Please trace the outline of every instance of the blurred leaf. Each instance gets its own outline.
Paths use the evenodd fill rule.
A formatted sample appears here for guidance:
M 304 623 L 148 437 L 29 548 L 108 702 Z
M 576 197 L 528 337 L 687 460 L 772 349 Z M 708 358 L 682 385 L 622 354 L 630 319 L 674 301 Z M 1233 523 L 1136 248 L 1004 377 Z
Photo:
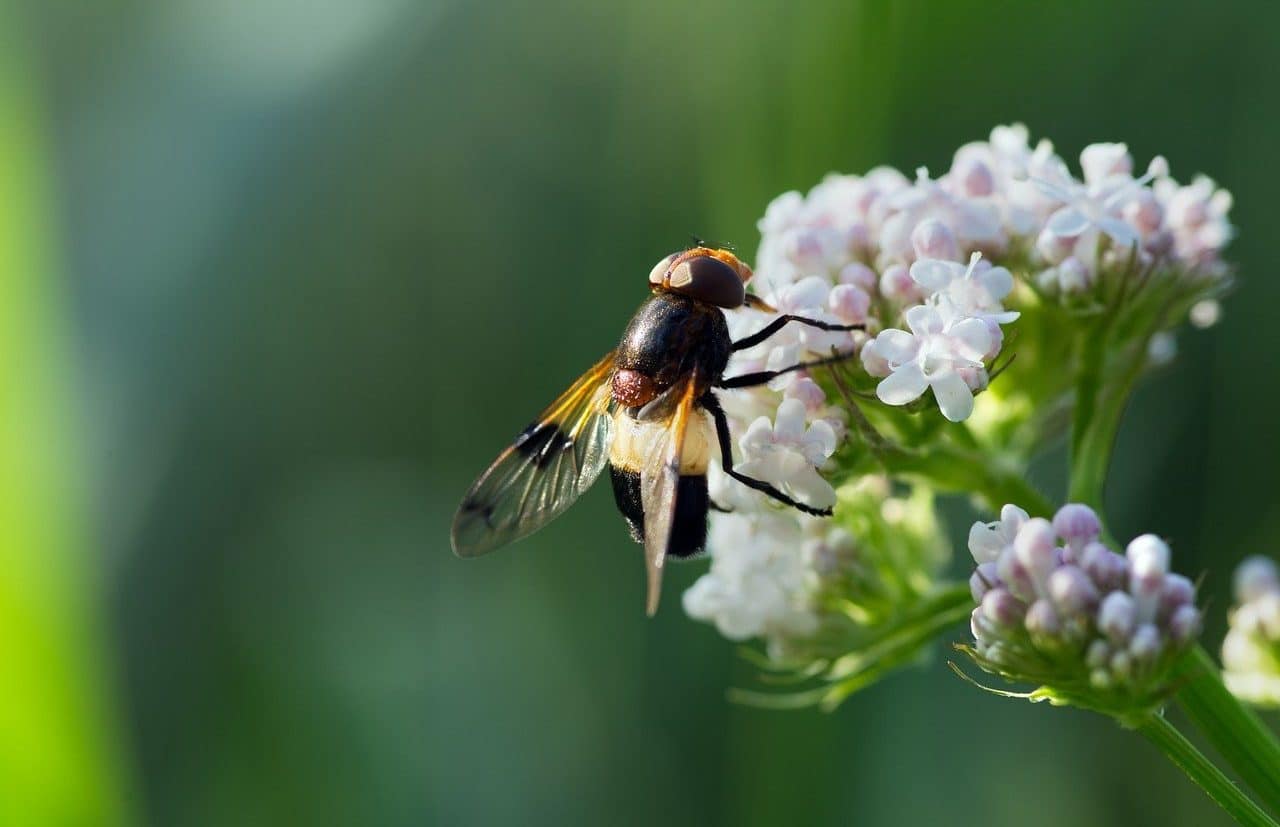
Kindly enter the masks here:
M 122 769 L 109 716 L 100 635 L 92 593 L 98 561 L 89 555 L 79 495 L 72 407 L 67 404 L 68 365 L 62 320 L 55 311 L 56 291 L 48 248 L 50 244 L 48 186 L 36 107 L 17 34 L 4 7 L 0 11 L 0 193 L 0 369 L 0 663 L 5 677 L 0 682 L 0 823 L 7 825 L 119 824 L 127 821 Z

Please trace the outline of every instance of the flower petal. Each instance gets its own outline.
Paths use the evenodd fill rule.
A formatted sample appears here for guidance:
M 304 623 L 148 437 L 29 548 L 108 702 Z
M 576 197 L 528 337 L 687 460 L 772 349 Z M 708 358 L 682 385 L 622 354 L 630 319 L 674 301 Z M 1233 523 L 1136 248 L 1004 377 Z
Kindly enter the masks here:
M 805 457 L 814 465 L 819 464 L 834 453 L 837 443 L 837 439 L 834 430 L 826 420 L 818 419 L 813 422 L 804 438 Z
M 794 398 L 783 399 L 777 409 L 773 430 L 775 441 L 795 444 L 802 440 L 805 434 L 805 425 L 806 411 L 802 402 Z
M 919 366 L 914 363 L 908 363 L 898 368 L 877 386 L 876 393 L 879 399 L 889 405 L 904 405 L 919 398 L 929 384 Z
M 799 494 L 802 501 L 816 508 L 830 508 L 836 504 L 836 494 L 834 488 L 811 466 L 807 466 L 805 470 L 797 474 L 789 481 L 789 485 L 795 493 Z
M 1064 207 L 1052 214 L 1046 224 L 1045 229 L 1054 236 L 1068 238 L 1077 236 L 1084 232 L 1090 225 L 1088 218 L 1079 210 L 1074 207 Z
M 874 350 L 878 355 L 892 364 L 900 364 L 910 361 L 916 357 L 919 343 L 916 338 L 905 331 L 890 328 L 881 332 L 874 341 Z
M 1131 247 L 1139 240 L 1135 229 L 1125 221 L 1111 217 L 1105 216 L 1100 218 L 1095 222 L 1097 227 L 1113 239 L 1116 243 L 1125 248 Z
M 1014 284 L 1013 277 L 1009 270 L 1003 267 L 994 267 L 984 272 L 977 274 L 976 277 L 994 300 L 999 301 L 1003 299 L 1012 291 Z
M 739 440 L 739 444 L 744 454 L 756 453 L 762 447 L 773 443 L 773 429 L 772 424 L 766 416 L 761 416 L 753 421 Z
M 819 307 L 825 304 L 831 285 L 829 281 L 818 275 L 809 276 L 786 288 L 783 303 L 787 308 L 794 310 Z
M 962 276 L 964 272 L 963 266 L 953 262 L 935 259 L 922 259 L 911 265 L 909 273 L 913 280 L 930 292 L 935 292 L 944 288 L 953 280 Z
M 974 400 L 970 388 L 956 372 L 952 371 L 934 377 L 931 386 L 940 409 L 946 419 L 953 422 L 960 422 L 967 418 L 972 412 Z
M 917 305 L 907 309 L 904 313 L 904 317 L 911 331 L 917 336 L 940 333 L 943 327 L 943 319 L 936 309 L 928 305 Z
M 964 358 L 974 362 L 981 362 L 984 355 L 990 350 L 992 342 L 990 330 L 982 319 L 974 318 L 968 318 L 953 325 L 948 332 L 954 341 L 957 353 Z

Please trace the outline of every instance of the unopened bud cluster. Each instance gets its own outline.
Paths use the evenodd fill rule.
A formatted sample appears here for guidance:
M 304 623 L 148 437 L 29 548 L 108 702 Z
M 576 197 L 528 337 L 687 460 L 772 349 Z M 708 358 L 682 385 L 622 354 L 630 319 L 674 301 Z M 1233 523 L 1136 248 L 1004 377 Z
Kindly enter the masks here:
M 1089 507 L 1070 503 L 1059 510 L 1052 521 L 1030 517 L 1014 505 L 1005 505 L 997 522 L 973 524 L 968 543 L 977 566 L 970 583 L 977 605 L 970 622 L 975 641 L 971 653 L 982 667 L 1011 680 L 1040 684 L 1067 702 L 1114 711 L 1152 703 L 1160 698 L 1170 666 L 1197 636 L 1202 618 L 1194 604 L 1195 590 L 1189 579 L 1169 571 L 1170 547 L 1150 533 L 1133 539 L 1122 556 L 1102 543 L 1100 520 Z
M 1222 658 L 1224 669 L 1223 678 L 1229 690 L 1243 700 L 1260 705 L 1280 706 L 1280 572 L 1274 562 L 1264 557 L 1256 556 L 1246 559 L 1238 568 L 1235 575 L 1235 593 L 1237 604 L 1230 614 L 1230 628 L 1223 643 Z

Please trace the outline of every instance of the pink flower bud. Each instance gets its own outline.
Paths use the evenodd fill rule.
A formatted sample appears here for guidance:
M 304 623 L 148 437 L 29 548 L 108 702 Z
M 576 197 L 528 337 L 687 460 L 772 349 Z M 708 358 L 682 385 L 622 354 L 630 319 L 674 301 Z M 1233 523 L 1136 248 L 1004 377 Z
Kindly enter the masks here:
M 1096 143 L 1085 147 L 1081 154 L 1080 161 L 1085 180 L 1092 184 L 1114 175 L 1131 175 L 1133 168 L 1133 162 L 1124 143 Z
M 1129 645 L 1129 651 L 1133 658 L 1141 662 L 1150 662 L 1158 656 L 1161 646 L 1161 638 L 1158 630 L 1153 624 L 1147 623 L 1139 626 L 1134 632 Z
M 840 284 L 832 288 L 828 297 L 828 305 L 832 311 L 843 320 L 852 323 L 859 323 L 865 321 L 870 305 L 870 297 L 862 288 L 849 284 Z
M 1090 609 L 1097 604 L 1099 597 L 1097 590 L 1084 572 L 1074 565 L 1064 565 L 1054 570 L 1049 577 L 1048 584 L 1049 594 L 1058 610 L 1065 615 L 1075 615 Z
M 860 353 L 861 362 L 869 375 L 875 377 L 888 377 L 892 371 L 889 363 L 885 357 L 880 354 L 876 340 L 872 339 L 864 344 Z
M 1263 556 L 1256 555 L 1246 558 L 1237 568 L 1234 575 L 1234 589 L 1237 601 L 1243 603 L 1252 601 L 1269 592 L 1280 591 L 1280 574 L 1274 562 Z
M 860 262 L 850 262 L 840 269 L 838 280 L 840 284 L 849 284 L 859 287 L 868 293 L 876 288 L 878 279 L 875 273 L 871 268 Z
M 1158 609 L 1159 617 L 1169 617 L 1179 608 L 1194 601 L 1194 586 L 1188 578 L 1178 574 L 1168 574 L 1163 580 Z
M 1038 600 L 1030 606 L 1026 613 L 1025 624 L 1027 631 L 1033 635 L 1039 636 L 1050 637 L 1057 635 L 1061 630 L 1061 622 L 1048 601 L 1044 600 Z
M 984 368 L 976 367 L 961 367 L 956 369 L 956 373 L 962 378 L 973 393 L 978 393 L 986 389 L 989 384 L 989 374 Z
M 981 602 L 985 594 L 999 583 L 995 562 L 986 562 L 977 566 L 969 581 L 972 595 L 976 602 Z
M 821 237 L 815 231 L 799 228 L 787 234 L 785 250 L 787 257 L 797 264 L 815 266 L 822 262 L 825 252 Z
M 1130 563 L 1130 590 L 1138 601 L 1140 614 L 1145 618 L 1153 616 L 1158 597 L 1169 569 L 1169 548 L 1165 543 L 1153 534 L 1146 534 L 1134 539 L 1126 549 L 1126 556 Z
M 870 230 L 864 221 L 856 221 L 843 228 L 841 235 L 845 251 L 850 255 L 861 255 L 869 251 L 872 247 Z
M 1164 211 L 1151 191 L 1143 189 L 1139 191 L 1133 198 L 1124 205 L 1122 212 L 1123 219 L 1137 229 L 1140 234 L 1145 237 L 1160 230 L 1164 216 Z
M 1099 629 L 1116 645 L 1122 645 L 1128 638 L 1136 622 L 1136 611 L 1132 597 L 1124 592 L 1116 591 L 1109 594 L 1103 599 L 1099 609 L 1097 621 Z
M 1102 592 L 1125 588 L 1128 576 L 1128 565 L 1125 558 L 1113 552 L 1098 542 L 1087 544 L 1080 556 L 1082 567 Z
M 911 243 L 918 259 L 940 259 L 952 261 L 960 258 L 960 250 L 954 234 L 947 225 L 936 219 L 926 219 L 915 227 L 911 235 Z
M 1048 576 L 1055 563 L 1055 536 L 1049 522 L 1042 518 L 1031 518 L 1020 528 L 1014 542 L 1014 551 L 1018 560 L 1036 582 L 1042 583 Z
M 1000 628 L 1011 628 L 1023 619 L 1024 605 L 1007 590 L 1002 588 L 994 588 L 987 592 L 982 601 L 982 610 L 985 617 Z
M 920 297 L 918 286 L 910 276 L 908 268 L 901 264 L 892 264 L 884 269 L 880 279 L 880 291 L 883 296 L 891 301 L 902 302 L 917 301 Z
M 784 397 L 797 399 L 802 402 L 808 412 L 813 413 L 821 409 L 826 399 L 825 393 L 819 385 L 807 375 L 793 381 L 785 390 Z
M 1176 644 L 1184 645 L 1192 641 L 1199 633 L 1201 621 L 1200 613 L 1193 605 L 1182 605 L 1173 613 L 1168 622 L 1168 628 L 1171 638 Z
M 1068 503 L 1058 510 L 1053 519 L 1053 527 L 1056 533 L 1073 548 L 1082 548 L 1099 537 L 1101 532 L 1101 524 L 1095 512 L 1087 506 L 1074 503 Z
M 991 195 L 995 190 L 995 177 L 991 169 L 984 161 L 970 157 L 960 161 L 952 168 L 952 175 L 957 187 L 962 194 L 971 197 L 982 197 Z
M 1010 592 L 1023 601 L 1031 601 L 1036 599 L 1037 595 L 1034 583 L 1026 568 L 1013 553 L 1003 553 L 996 563 L 999 579 L 1005 583 Z

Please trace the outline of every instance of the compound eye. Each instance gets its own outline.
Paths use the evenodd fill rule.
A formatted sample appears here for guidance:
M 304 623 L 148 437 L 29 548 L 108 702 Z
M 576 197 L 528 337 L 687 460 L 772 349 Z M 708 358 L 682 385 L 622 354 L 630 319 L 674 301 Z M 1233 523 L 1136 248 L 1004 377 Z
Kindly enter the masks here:
M 662 259 L 654 266 L 649 275 L 649 284 L 661 286 L 667 271 L 667 270 L 678 254 L 674 253 Z
M 745 290 L 742 281 L 734 269 L 724 262 L 709 256 L 697 256 L 681 262 L 672 270 L 669 285 L 672 290 L 702 301 L 726 308 L 735 308 L 743 305 Z

